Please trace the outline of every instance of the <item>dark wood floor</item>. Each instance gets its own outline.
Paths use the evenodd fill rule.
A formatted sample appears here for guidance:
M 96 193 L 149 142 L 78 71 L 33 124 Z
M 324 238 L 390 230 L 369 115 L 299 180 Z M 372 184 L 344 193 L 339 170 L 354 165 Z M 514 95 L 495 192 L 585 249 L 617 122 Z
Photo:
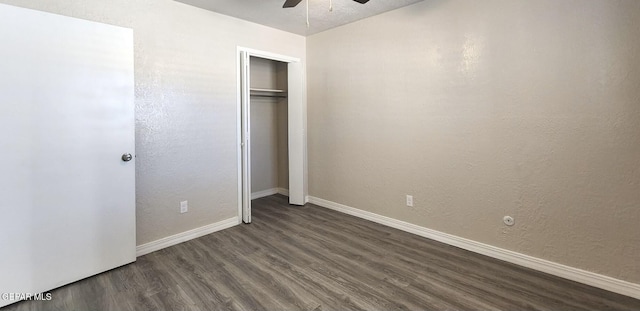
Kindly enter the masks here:
M 137 262 L 54 290 L 52 301 L 25 301 L 6 307 L 1 311 L 18 310 L 445 310 L 640 310 L 640 301 L 548 275 L 479 255 L 380 225 L 309 204 L 304 207 L 290 207 L 283 196 L 276 195 L 253 201 L 253 224 L 234 227 L 140 257 Z

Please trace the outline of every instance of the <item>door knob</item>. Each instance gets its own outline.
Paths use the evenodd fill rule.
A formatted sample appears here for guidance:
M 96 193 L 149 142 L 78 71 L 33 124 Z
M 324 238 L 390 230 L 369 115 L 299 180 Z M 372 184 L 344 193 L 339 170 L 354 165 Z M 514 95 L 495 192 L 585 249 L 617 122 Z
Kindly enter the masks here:
M 132 156 L 131 154 L 127 153 L 125 154 L 123 154 L 121 158 L 122 160 L 122 161 L 126 162 L 131 161 L 133 157 Z

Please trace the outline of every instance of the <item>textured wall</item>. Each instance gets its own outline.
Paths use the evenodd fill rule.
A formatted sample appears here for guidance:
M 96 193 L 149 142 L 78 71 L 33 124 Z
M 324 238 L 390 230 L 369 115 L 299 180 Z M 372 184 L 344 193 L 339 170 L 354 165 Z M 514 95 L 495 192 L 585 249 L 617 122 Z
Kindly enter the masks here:
M 136 103 L 136 153 L 137 243 L 141 244 L 232 217 L 237 216 L 237 102 L 236 49 L 238 45 L 301 58 L 305 58 L 305 38 L 266 27 L 206 11 L 169 0 L 66 0 L 0 0 L 0 2 L 105 23 L 132 28 L 134 33 Z M 190 213 L 179 214 L 180 200 L 189 200 Z
M 307 38 L 310 195 L 514 251 L 640 284 L 640 60 L 640 2 L 635 0 L 497 1 L 428 0 L 420 3 L 322 33 Z M 515 216 L 516 225 L 510 228 L 502 224 L 503 215 Z M 405 194 L 414 194 L 415 208 L 405 207 Z

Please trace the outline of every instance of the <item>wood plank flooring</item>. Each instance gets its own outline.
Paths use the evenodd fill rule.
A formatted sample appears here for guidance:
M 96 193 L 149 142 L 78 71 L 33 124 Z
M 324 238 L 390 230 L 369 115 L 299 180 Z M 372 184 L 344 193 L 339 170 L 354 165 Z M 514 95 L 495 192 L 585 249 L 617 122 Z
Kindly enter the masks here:
M 137 262 L 60 288 L 52 291 L 53 301 L 24 301 L 6 307 L 1 311 L 18 310 L 640 310 L 640 301 L 496 260 L 347 215 L 308 204 L 304 207 L 289 207 L 286 197 L 277 195 L 253 201 L 253 224 L 234 227 L 140 257 Z

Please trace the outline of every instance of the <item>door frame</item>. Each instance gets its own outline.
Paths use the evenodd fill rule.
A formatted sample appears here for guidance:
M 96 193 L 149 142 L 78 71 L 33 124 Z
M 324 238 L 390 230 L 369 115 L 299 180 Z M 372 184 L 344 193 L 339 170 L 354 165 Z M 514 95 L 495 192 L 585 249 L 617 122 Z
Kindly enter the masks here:
M 251 137 L 250 133 L 244 132 L 250 129 L 250 100 L 243 101 L 243 97 L 249 97 L 250 77 L 246 77 L 248 84 L 248 88 L 243 88 L 243 75 L 247 74 L 246 64 L 251 57 L 257 57 L 287 63 L 288 77 L 288 132 L 289 166 L 289 203 L 295 205 L 303 205 L 308 202 L 307 193 L 307 166 L 306 113 L 306 80 L 304 67 L 300 58 L 249 48 L 238 46 L 237 51 L 237 145 L 238 167 L 238 214 L 239 222 L 251 223 L 251 195 L 250 172 L 250 148 L 243 148 L 243 143 L 249 146 Z M 249 213 L 242 213 L 245 209 Z M 243 111 L 248 111 L 244 115 Z M 245 176 L 244 171 L 248 171 Z M 246 135 L 247 139 L 243 139 Z

